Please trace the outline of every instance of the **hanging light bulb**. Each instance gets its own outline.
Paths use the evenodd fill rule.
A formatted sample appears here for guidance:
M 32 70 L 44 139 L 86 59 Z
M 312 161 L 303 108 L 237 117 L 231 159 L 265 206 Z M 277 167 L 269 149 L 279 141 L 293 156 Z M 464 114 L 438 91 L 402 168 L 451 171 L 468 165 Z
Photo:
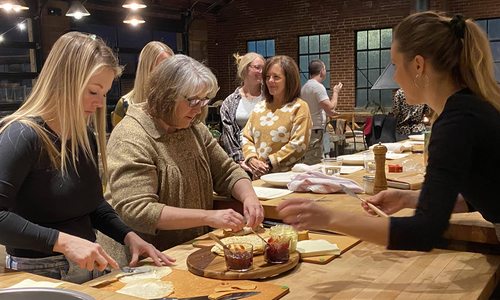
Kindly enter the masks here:
M 136 10 L 146 8 L 147 6 L 143 1 L 139 0 L 127 0 L 122 6 L 122 7 L 127 8 L 132 10 Z
M 135 13 L 129 13 L 123 22 L 123 23 L 128 24 L 130 24 L 134 26 L 145 23 L 145 20 L 139 14 Z
M 25 21 L 18 23 L 17 26 L 19 30 L 24 31 L 26 28 L 26 24 L 23 22 Z
M 4 39 L 3 35 L 0 35 L 0 43 L 4 41 Z
M 13 11 L 18 12 L 22 10 L 27 10 L 30 8 L 21 1 L 17 0 L 1 0 L 0 3 L 0 8 L 1 8 L 8 12 Z
M 67 12 L 65 16 L 72 17 L 78 20 L 85 16 L 89 16 L 90 14 L 80 1 L 72 1 L 70 7 Z

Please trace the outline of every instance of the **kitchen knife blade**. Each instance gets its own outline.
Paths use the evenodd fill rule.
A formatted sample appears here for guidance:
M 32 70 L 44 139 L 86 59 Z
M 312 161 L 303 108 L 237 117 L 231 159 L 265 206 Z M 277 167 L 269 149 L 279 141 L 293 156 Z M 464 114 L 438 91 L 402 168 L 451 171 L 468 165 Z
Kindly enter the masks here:
M 253 291 L 249 292 L 237 292 L 226 295 L 222 297 L 218 298 L 218 300 L 234 300 L 246 298 L 261 293 L 258 291 Z M 206 295 L 208 296 L 200 296 L 183 298 L 167 297 L 152 299 L 155 300 L 208 300 L 210 296 Z
M 356 198 L 362 202 L 368 205 L 378 216 L 383 217 L 388 217 L 388 215 L 379 208 L 366 200 L 359 197 L 354 191 L 347 187 L 341 184 L 340 185 L 341 187 L 344 192 L 348 195 L 354 198 Z

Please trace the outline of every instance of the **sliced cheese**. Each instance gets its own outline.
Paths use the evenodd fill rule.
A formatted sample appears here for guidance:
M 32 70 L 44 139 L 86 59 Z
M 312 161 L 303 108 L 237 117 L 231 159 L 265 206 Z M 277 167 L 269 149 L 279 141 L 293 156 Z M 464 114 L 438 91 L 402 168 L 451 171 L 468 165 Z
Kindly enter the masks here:
M 297 247 L 296 249 L 299 253 L 301 257 L 305 257 L 325 255 L 340 255 L 340 250 L 337 245 L 329 242 L 325 240 L 305 240 L 297 242 Z
M 162 267 L 155 266 L 149 265 L 144 265 L 146 266 L 141 266 L 134 269 L 141 272 L 144 271 L 146 272 L 142 273 L 141 273 L 134 275 L 125 276 L 119 279 L 120 282 L 125 283 L 134 282 L 138 280 L 147 279 L 158 279 L 158 280 L 168 275 L 172 272 L 171 268 L 166 266 Z
M 118 293 L 137 297 L 145 299 L 154 299 L 164 297 L 166 297 L 174 292 L 174 287 L 172 283 L 166 281 L 162 281 L 158 279 L 142 279 L 127 283 L 124 287 L 116 291 Z

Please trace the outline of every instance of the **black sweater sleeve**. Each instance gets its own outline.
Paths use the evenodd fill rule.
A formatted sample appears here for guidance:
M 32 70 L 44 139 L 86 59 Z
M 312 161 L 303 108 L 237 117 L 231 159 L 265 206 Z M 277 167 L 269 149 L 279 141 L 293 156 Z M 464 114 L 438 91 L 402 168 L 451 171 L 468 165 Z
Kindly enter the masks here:
M 116 212 L 111 206 L 110 204 L 103 199 L 95 211 L 90 214 L 91 219 L 93 227 L 110 237 L 119 243 L 124 244 L 124 238 L 132 229 L 125 224 L 119 217 Z
M 20 123 L 14 123 L 4 130 L 0 136 L 0 233 L 0 244 L 7 245 L 12 247 L 35 250 L 47 253 L 52 253 L 52 249 L 58 237 L 58 231 L 53 229 L 37 225 L 14 213 L 9 211 L 15 206 L 15 201 L 17 194 L 25 179 L 39 155 L 38 137 L 34 131 L 29 127 Z

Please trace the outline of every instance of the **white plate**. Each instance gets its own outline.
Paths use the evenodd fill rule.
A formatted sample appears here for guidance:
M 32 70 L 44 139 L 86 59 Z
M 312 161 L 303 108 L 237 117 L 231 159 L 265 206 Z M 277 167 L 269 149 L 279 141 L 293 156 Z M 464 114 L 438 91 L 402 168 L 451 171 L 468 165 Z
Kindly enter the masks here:
M 424 141 L 424 134 L 420 134 L 418 135 L 410 135 L 407 137 L 411 140 L 418 141 Z
M 266 187 L 254 187 L 255 193 L 256 191 L 257 197 L 261 200 L 267 200 L 275 198 L 283 197 L 294 192 L 287 189 L 270 188 Z
M 353 154 L 349 155 L 342 155 L 337 157 L 342 158 L 342 164 L 351 165 L 364 165 L 364 158 L 362 154 Z
M 267 183 L 275 186 L 286 187 L 293 177 L 299 174 L 300 173 L 290 172 L 285 172 L 283 173 L 274 173 L 263 175 L 260 179 Z

